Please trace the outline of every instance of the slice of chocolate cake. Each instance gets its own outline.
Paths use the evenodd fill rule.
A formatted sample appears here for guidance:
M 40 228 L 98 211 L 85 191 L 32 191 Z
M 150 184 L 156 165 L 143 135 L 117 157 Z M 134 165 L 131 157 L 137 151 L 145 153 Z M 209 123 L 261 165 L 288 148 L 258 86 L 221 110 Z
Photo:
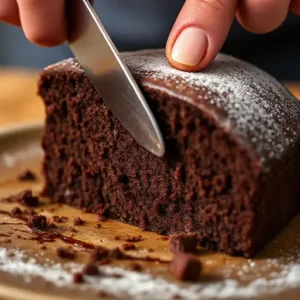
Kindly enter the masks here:
M 219 55 L 211 66 L 200 73 L 186 73 L 170 68 L 161 50 L 125 54 L 124 58 L 143 91 L 163 133 L 167 149 L 165 157 L 157 158 L 136 143 L 105 105 L 90 83 L 80 66 L 72 59 L 66 60 L 45 69 L 39 82 L 39 92 L 45 102 L 47 116 L 43 147 L 45 151 L 44 172 L 46 180 L 45 193 L 55 202 L 66 203 L 93 212 L 163 234 L 179 232 L 196 232 L 201 244 L 210 249 L 222 251 L 235 255 L 252 256 L 273 236 L 298 213 L 300 204 L 300 104 L 273 78 L 251 65 L 224 55 Z

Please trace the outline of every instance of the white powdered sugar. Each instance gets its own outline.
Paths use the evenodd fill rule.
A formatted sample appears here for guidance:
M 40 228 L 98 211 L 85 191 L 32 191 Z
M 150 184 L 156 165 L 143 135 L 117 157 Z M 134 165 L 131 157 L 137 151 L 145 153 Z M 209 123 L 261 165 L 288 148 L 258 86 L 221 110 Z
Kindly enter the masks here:
M 189 102 L 215 118 L 216 122 L 226 130 L 231 132 L 241 140 L 244 145 L 253 149 L 264 164 L 270 160 L 280 158 L 283 152 L 297 141 L 300 131 L 300 106 L 284 87 L 266 73 L 247 63 L 226 55 L 219 54 L 211 65 L 202 72 L 194 73 L 183 72 L 170 67 L 164 54 L 163 50 L 147 50 L 122 54 L 123 59 L 133 74 L 141 78 L 141 84 L 168 94 L 181 100 Z M 64 71 L 69 70 L 83 72 L 78 63 L 72 59 L 68 59 L 47 68 L 46 70 Z
M 224 271 L 224 278 L 214 282 L 205 282 L 194 284 L 179 284 L 168 281 L 160 277 L 155 277 L 147 273 L 139 273 L 122 269 L 118 267 L 104 266 L 100 267 L 101 271 L 106 275 L 98 276 L 85 276 L 85 281 L 81 284 L 74 284 L 72 274 L 81 271 L 83 266 L 81 264 L 73 263 L 58 264 L 47 260 L 42 264 L 38 263 L 36 258 L 29 258 L 23 251 L 17 250 L 8 250 L 4 248 L 0 248 L 0 270 L 6 272 L 17 275 L 23 275 L 25 281 L 30 282 L 38 276 L 60 288 L 64 287 L 74 289 L 103 291 L 111 295 L 121 299 L 128 296 L 134 299 L 171 299 L 176 296 L 186 299 L 223 299 L 235 297 L 240 299 L 273 294 L 284 291 L 288 289 L 300 288 L 300 257 L 293 262 L 285 265 L 274 259 L 267 262 L 265 268 L 276 266 L 278 270 L 272 273 L 269 279 L 261 278 L 259 274 L 252 280 L 246 284 L 242 284 L 235 280 L 230 278 L 230 268 Z M 248 264 L 243 267 L 241 271 L 240 277 L 246 276 L 248 271 L 255 267 L 255 262 L 250 260 Z
M 224 54 L 219 54 L 211 65 L 201 72 L 193 73 L 183 72 L 170 67 L 165 56 L 161 50 L 156 51 L 142 51 L 138 53 L 128 54 L 123 58 L 131 71 L 136 75 L 151 78 L 153 88 L 160 89 L 164 92 L 175 93 L 177 98 L 191 103 L 205 111 L 209 110 L 221 126 L 237 134 L 247 146 L 252 147 L 263 161 L 274 158 L 279 157 L 290 144 L 294 143 L 300 132 L 300 105 L 289 93 L 285 88 L 272 77 L 254 66 Z M 213 109 L 220 109 L 226 114 L 225 119 Z M 144 86 L 149 85 L 149 81 L 145 80 Z

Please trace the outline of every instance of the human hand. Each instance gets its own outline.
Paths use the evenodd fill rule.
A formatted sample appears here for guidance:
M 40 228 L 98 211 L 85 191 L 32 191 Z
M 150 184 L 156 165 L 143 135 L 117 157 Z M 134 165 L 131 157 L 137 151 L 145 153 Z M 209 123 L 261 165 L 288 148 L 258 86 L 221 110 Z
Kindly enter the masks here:
M 286 18 L 289 10 L 300 16 L 300 0 L 187 0 L 171 32 L 167 43 L 166 54 L 171 65 L 178 69 L 186 71 L 197 71 L 202 69 L 211 63 L 220 50 L 227 37 L 229 31 L 235 16 L 243 27 L 252 32 L 261 34 L 269 32 L 280 26 Z
M 67 29 L 65 11 L 65 0 L 1 0 L 0 11 L 0 21 L 6 22 L 18 26 L 22 26 L 24 32 L 28 40 L 36 44 L 43 46 L 55 46 L 65 42 L 67 34 Z

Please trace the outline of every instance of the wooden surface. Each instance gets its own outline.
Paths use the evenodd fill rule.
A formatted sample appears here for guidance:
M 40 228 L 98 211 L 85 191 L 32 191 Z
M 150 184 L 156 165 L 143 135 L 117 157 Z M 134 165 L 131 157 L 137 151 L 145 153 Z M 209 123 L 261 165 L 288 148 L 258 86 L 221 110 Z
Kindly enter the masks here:
M 44 111 L 42 103 L 40 99 L 36 94 L 37 92 L 38 72 L 22 70 L 0 70 L 0 126 L 23 122 L 24 121 L 31 121 L 42 120 L 44 117 Z M 300 83 L 289 83 L 288 86 L 292 93 L 294 93 L 300 100 Z
M 33 121 L 42 120 L 44 117 L 44 110 L 42 102 L 37 95 L 37 85 L 39 74 L 38 72 L 21 70 L 0 70 L 0 126 L 9 125 L 26 121 Z

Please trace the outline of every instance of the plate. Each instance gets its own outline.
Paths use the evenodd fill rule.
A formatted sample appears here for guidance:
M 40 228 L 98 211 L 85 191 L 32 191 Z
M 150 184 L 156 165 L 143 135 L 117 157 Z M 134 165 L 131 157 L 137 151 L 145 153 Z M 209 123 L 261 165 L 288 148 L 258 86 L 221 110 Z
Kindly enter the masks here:
M 48 221 L 55 224 L 60 235 L 52 239 L 39 238 L 29 230 L 23 221 L 5 214 L 17 206 L 23 210 L 24 206 L 14 202 L 1 201 L 0 226 L 0 298 L 11 299 L 81 299 L 85 297 L 89 299 L 114 298 L 127 299 L 281 299 L 285 296 L 289 299 L 300 299 L 300 217 L 296 217 L 255 259 L 248 259 L 232 257 L 219 253 L 213 253 L 200 248 L 197 254 L 203 267 L 200 281 L 195 283 L 184 283 L 177 280 L 169 271 L 169 264 L 173 256 L 169 249 L 167 239 L 154 233 L 142 231 L 138 228 L 112 220 L 98 221 L 96 215 L 84 213 L 76 209 L 63 205 L 50 203 L 48 199 L 40 197 L 41 203 L 35 211 L 47 217 Z M 41 123 L 29 123 L 10 128 L 0 129 L 0 198 L 5 198 L 27 189 L 38 195 L 44 185 L 40 170 L 43 154 L 40 144 L 43 128 Z M 74 283 L 74 274 L 81 271 L 90 258 L 92 250 L 88 245 L 101 246 L 110 249 L 118 247 L 122 250 L 128 239 L 141 236 L 141 241 L 132 242 L 136 249 L 124 251 L 127 259 L 114 259 L 108 264 L 99 265 L 101 276 L 83 276 L 84 283 Z M 37 180 L 29 182 L 18 181 L 18 176 L 21 172 L 29 169 L 39 176 Z M 72 259 L 61 258 L 57 253 L 60 247 L 70 250 L 76 258 Z M 85 222 L 82 226 L 76 226 L 72 223 L 77 216 Z M 59 224 L 54 216 L 65 217 Z M 137 263 L 141 270 L 136 270 Z

